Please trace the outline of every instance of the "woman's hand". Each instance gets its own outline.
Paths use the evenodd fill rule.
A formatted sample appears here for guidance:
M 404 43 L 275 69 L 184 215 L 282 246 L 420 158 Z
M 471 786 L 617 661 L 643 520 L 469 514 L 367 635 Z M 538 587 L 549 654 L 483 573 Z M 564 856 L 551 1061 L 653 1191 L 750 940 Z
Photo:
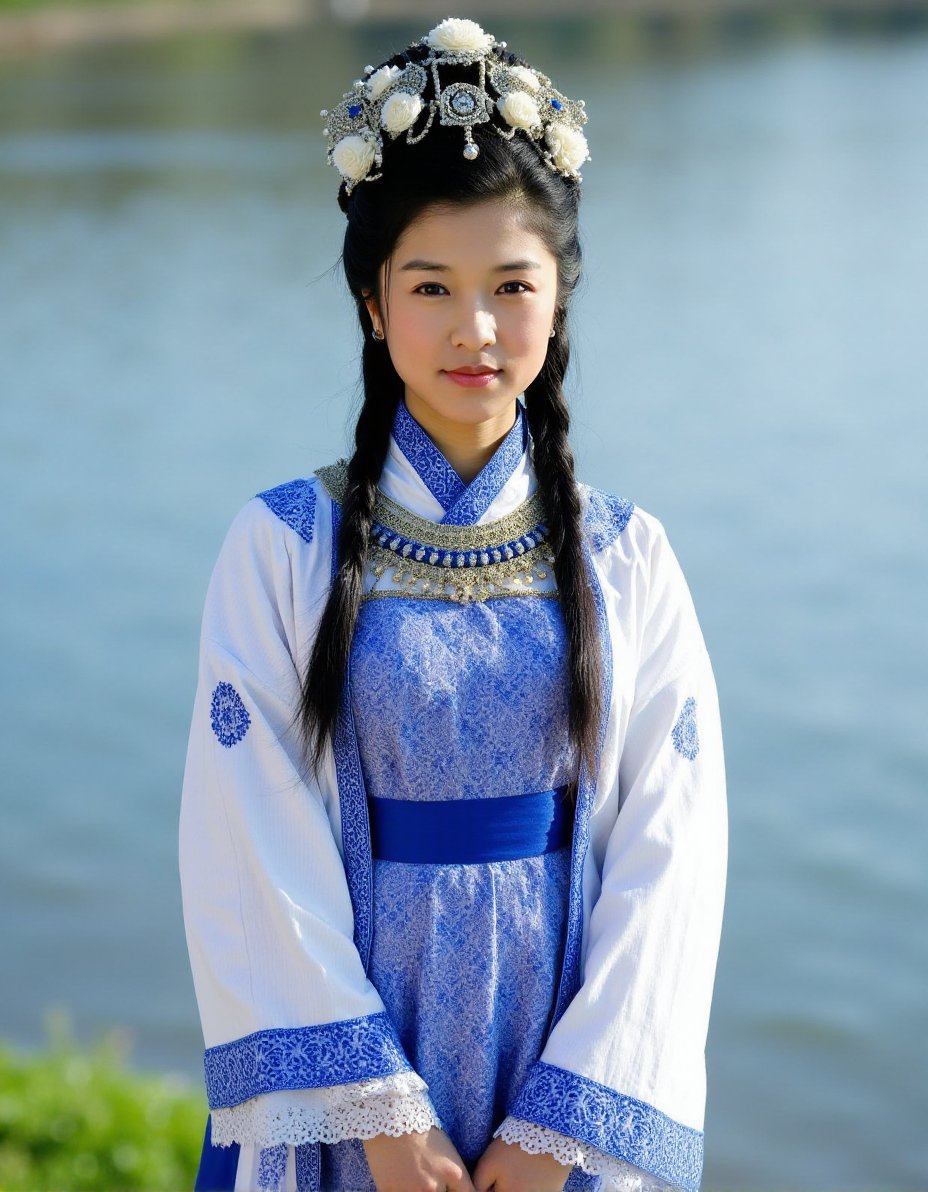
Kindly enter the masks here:
M 572 1169 L 548 1154 L 529 1154 L 516 1144 L 507 1143 L 497 1137 L 491 1143 L 478 1162 L 474 1174 L 474 1184 L 477 1192 L 537 1192 L 561 1192 Z
M 409 1133 L 394 1137 L 382 1134 L 368 1140 L 362 1140 L 369 1167 L 378 1192 L 475 1192 L 467 1168 L 447 1134 L 435 1126 L 427 1133 Z

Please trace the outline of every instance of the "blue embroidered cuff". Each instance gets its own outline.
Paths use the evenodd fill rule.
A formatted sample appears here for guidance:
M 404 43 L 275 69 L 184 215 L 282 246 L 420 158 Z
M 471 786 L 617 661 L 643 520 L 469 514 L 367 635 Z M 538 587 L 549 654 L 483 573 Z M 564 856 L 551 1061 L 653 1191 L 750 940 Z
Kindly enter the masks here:
M 389 1075 L 411 1069 L 395 1030 L 385 1013 L 378 1014 L 316 1026 L 268 1029 L 206 1050 L 204 1060 L 207 1097 L 210 1109 L 230 1108 L 258 1095 L 285 1090 L 325 1087 Z
M 509 1115 L 543 1126 L 584 1142 L 646 1171 L 687 1192 L 698 1192 L 703 1164 L 703 1134 L 672 1119 L 652 1106 L 562 1068 L 538 1061 L 531 1068 L 514 1104 L 509 1109 Z

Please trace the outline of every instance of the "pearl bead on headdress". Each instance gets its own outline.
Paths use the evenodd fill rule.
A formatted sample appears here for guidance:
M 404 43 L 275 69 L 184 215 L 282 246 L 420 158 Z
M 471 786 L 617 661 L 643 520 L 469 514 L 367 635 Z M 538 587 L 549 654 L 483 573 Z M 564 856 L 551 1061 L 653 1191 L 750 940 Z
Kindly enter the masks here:
M 328 139 L 327 160 L 339 170 L 349 195 L 358 182 L 380 179 L 383 162 L 384 131 L 392 141 L 404 133 L 408 144 L 417 144 L 427 135 L 437 115 L 440 125 L 463 127 L 465 141 L 462 154 L 469 161 L 477 160 L 480 150 L 473 138 L 473 126 L 488 122 L 503 139 L 510 140 L 520 131 L 535 143 L 544 161 L 554 172 L 579 180 L 579 166 L 590 157 L 582 126 L 587 122 L 584 101 L 572 101 L 555 89 L 546 75 L 516 63 L 515 56 L 506 53 L 506 42 L 497 42 L 474 21 L 448 17 L 418 42 L 427 50 L 423 59 L 373 70 L 369 65 L 336 107 L 320 113 L 328 121 L 323 131 Z M 442 87 L 439 70 L 441 66 L 475 67 L 475 82 L 454 81 Z M 431 75 L 434 98 L 422 100 Z M 494 110 L 502 117 L 502 126 L 492 120 Z

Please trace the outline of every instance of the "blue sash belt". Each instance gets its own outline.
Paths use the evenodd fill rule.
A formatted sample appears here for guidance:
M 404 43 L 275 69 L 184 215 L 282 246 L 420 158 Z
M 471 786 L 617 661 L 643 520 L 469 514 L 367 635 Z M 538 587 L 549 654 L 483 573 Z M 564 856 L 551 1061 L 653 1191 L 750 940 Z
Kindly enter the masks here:
M 570 845 L 572 829 L 572 809 L 565 805 L 563 788 L 507 797 L 463 799 L 427 802 L 370 797 L 369 802 L 373 858 L 410 863 L 463 864 L 515 859 L 541 855 Z

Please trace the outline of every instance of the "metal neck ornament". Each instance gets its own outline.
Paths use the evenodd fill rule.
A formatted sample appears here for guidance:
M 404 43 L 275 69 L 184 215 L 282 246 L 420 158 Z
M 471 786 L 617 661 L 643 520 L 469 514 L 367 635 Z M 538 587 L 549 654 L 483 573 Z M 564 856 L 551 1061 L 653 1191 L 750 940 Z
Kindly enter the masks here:
M 374 181 L 382 176 L 384 133 L 393 141 L 404 133 L 408 145 L 421 143 L 438 117 L 439 125 L 462 127 L 464 134 L 463 157 L 474 162 L 481 152 L 472 135 L 475 125 L 488 123 L 501 138 L 511 141 L 518 131 L 535 143 L 543 160 L 556 173 L 580 181 L 579 166 L 590 157 L 582 127 L 587 120 L 584 101 L 573 101 L 555 89 L 548 77 L 530 67 L 518 64 L 514 55 L 506 53 L 506 42 L 497 42 L 474 21 L 449 17 L 434 28 L 406 55 L 406 65 L 368 66 L 335 108 L 321 110 L 326 121 L 327 160 L 339 170 L 348 194 L 362 181 Z M 455 67 L 455 79 L 443 86 L 440 71 L 444 66 Z M 473 81 L 461 81 L 461 68 L 471 68 Z M 431 82 L 431 97 L 425 97 Z

